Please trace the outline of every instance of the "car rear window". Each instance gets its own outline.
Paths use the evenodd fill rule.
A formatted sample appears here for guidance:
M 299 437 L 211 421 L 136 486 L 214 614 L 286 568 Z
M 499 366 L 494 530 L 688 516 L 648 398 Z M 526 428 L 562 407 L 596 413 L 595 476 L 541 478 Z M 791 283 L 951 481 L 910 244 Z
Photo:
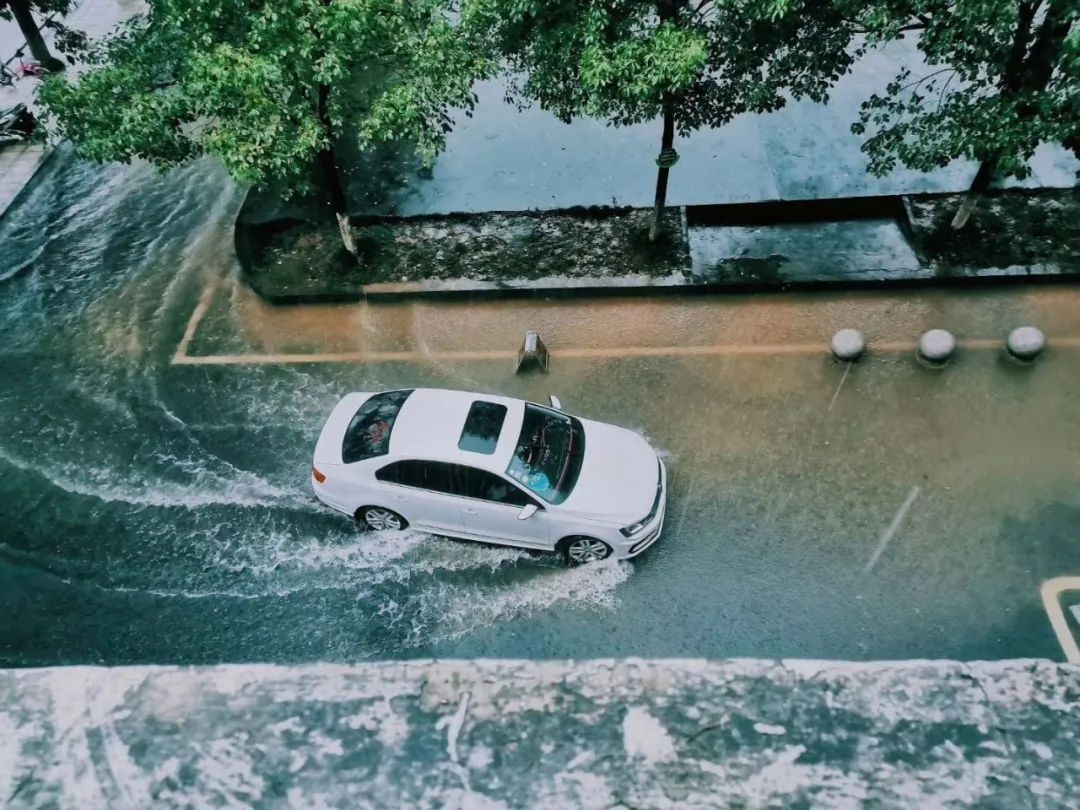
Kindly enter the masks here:
M 403 404 L 413 391 L 409 389 L 381 393 L 372 396 L 360 407 L 350 422 L 344 437 L 342 449 L 342 461 L 347 464 L 387 454 L 394 424 Z
M 485 401 L 475 401 L 471 406 L 463 427 L 458 446 L 460 450 L 490 455 L 495 452 L 507 412 L 507 406 Z

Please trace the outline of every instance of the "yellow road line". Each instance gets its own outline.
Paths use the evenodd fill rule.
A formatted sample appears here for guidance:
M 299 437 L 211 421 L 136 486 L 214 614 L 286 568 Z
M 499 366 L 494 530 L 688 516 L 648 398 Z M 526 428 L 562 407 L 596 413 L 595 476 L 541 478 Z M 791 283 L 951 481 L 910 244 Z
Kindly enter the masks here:
M 1080 648 L 1071 632 L 1065 615 L 1060 603 L 1060 594 L 1068 590 L 1080 590 L 1080 576 L 1065 576 L 1051 579 L 1044 582 L 1041 587 L 1041 597 L 1052 626 L 1065 655 L 1067 661 L 1071 663 L 1080 663 Z
M 365 363 L 408 362 L 424 360 L 511 360 L 517 357 L 514 351 L 466 351 L 435 353 L 428 353 L 413 351 L 389 352 L 377 352 L 356 351 L 352 352 L 307 354 L 299 353 L 218 355 L 194 356 L 175 356 L 171 362 L 175 365 L 228 365 L 273 364 L 334 363 Z
M 513 350 L 401 351 L 360 351 L 321 353 L 281 353 L 191 356 L 179 349 L 171 362 L 176 365 L 230 365 L 332 363 L 369 363 L 433 361 L 481 361 L 488 360 L 511 361 L 517 356 Z M 784 355 L 827 355 L 829 350 L 825 343 L 793 343 L 789 344 L 729 344 L 662 346 L 600 347 L 555 347 L 552 352 L 559 358 L 592 359 L 658 357 Z M 913 342 L 883 342 L 869 345 L 870 354 L 914 352 L 918 345 Z M 989 339 L 958 340 L 958 347 L 967 350 L 1001 349 L 1002 341 Z M 1052 339 L 1052 345 L 1061 348 L 1080 348 L 1080 337 Z
M 216 281 L 211 279 L 204 287 L 195 308 L 190 317 L 181 340 L 172 360 L 173 364 L 181 363 L 188 358 L 187 352 L 199 324 L 210 306 L 216 287 Z
M 188 351 L 198 328 L 210 306 L 217 287 L 216 280 L 211 279 L 206 284 L 188 322 L 183 336 L 171 361 L 172 365 L 238 365 L 419 362 L 430 361 L 511 361 L 517 356 L 515 350 L 381 351 L 366 351 L 213 355 L 189 355 Z M 761 343 L 659 346 L 605 347 L 554 347 L 559 358 L 594 359 L 655 357 L 816 355 L 826 355 L 828 351 L 827 341 L 808 343 Z M 871 354 L 914 352 L 918 345 L 915 341 L 868 342 L 868 350 Z M 957 340 L 958 348 L 964 350 L 1001 350 L 1003 343 L 1001 339 L 972 338 Z M 1080 336 L 1052 338 L 1048 341 L 1052 347 L 1080 348 Z

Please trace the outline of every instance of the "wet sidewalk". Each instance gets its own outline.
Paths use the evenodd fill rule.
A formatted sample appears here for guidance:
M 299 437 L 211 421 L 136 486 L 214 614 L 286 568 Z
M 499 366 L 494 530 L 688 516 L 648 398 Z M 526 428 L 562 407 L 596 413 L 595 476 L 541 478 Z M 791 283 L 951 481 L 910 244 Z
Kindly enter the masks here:
M 0 218 L 14 204 L 52 154 L 52 144 L 33 142 L 0 147 Z M 118 23 L 145 8 L 142 0 L 83 0 L 73 3 L 74 9 L 62 19 L 67 28 L 83 32 L 92 40 L 108 33 Z M 14 21 L 0 20 L 0 61 L 5 62 L 9 70 L 16 71 L 21 60 L 28 62 L 32 60 L 21 31 Z M 24 103 L 35 115 L 37 111 L 36 94 L 41 80 L 30 76 L 15 79 L 10 86 L 0 86 L 0 111 Z M 55 33 L 46 27 L 41 33 L 52 50 Z M 77 71 L 79 66 L 69 66 L 69 71 Z M 61 59 L 63 54 L 53 53 Z
M 51 148 L 42 143 L 24 143 L 6 147 L 0 150 L 0 218 L 17 198 L 49 156 Z

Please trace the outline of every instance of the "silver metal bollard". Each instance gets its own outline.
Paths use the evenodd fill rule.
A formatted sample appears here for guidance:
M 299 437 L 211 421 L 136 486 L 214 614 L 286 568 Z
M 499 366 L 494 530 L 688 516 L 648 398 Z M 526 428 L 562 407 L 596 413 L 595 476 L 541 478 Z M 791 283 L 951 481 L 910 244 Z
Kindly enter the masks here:
M 514 373 L 519 373 L 537 365 L 542 371 L 547 372 L 549 368 L 550 358 L 549 352 L 537 332 L 529 330 L 526 334 L 518 354 Z
M 950 332 L 942 329 L 932 329 L 923 334 L 919 342 L 918 354 L 920 358 L 935 366 L 943 364 L 951 357 L 956 348 L 956 340 Z
M 854 329 L 848 328 L 839 330 L 833 337 L 831 343 L 831 348 L 835 357 L 841 360 L 852 361 L 861 356 L 865 350 L 866 345 L 865 338 L 862 333 Z
M 1034 327 L 1020 327 L 1011 331 L 1006 340 L 1006 348 L 1011 356 L 1022 361 L 1031 361 L 1041 353 L 1046 347 L 1046 338 L 1042 331 Z

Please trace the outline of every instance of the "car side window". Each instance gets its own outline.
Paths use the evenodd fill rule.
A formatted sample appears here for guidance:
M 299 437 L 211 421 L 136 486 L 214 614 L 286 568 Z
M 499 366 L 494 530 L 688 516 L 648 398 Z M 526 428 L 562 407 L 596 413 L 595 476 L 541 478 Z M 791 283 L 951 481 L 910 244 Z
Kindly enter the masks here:
M 442 462 L 411 460 L 391 463 L 376 472 L 376 478 L 381 481 L 447 494 L 456 494 L 452 465 Z
M 382 482 L 393 483 L 401 483 L 401 470 L 403 465 L 408 462 L 394 462 L 383 467 L 376 471 L 376 479 Z
M 535 502 L 520 489 L 509 482 L 489 472 L 463 465 L 456 465 L 455 473 L 459 484 L 459 493 L 464 496 L 519 507 Z

